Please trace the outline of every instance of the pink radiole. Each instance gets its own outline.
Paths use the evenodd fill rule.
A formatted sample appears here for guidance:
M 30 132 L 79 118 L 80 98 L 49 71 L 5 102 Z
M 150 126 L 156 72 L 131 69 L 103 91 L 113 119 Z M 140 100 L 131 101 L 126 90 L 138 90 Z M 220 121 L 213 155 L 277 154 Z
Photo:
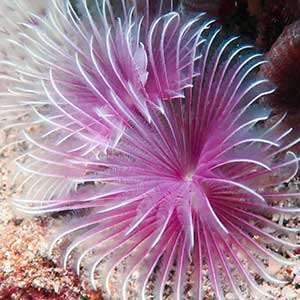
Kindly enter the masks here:
M 82 262 L 92 256 L 88 269 L 93 287 L 100 281 L 107 292 L 111 292 L 111 277 L 116 275 L 114 269 L 122 263 L 115 288 L 123 299 L 127 299 L 130 278 L 135 274 L 138 294 L 143 300 L 149 292 L 156 299 L 163 299 L 166 285 L 170 278 L 174 299 L 185 299 L 187 283 L 191 287 L 187 293 L 194 299 L 203 299 L 203 269 L 207 269 L 217 299 L 224 299 L 224 290 L 231 290 L 238 299 L 247 299 L 241 288 L 241 281 L 264 297 L 272 297 L 254 280 L 256 272 L 270 283 L 285 284 L 270 273 L 265 260 L 291 266 L 294 262 L 285 258 L 284 248 L 295 249 L 298 245 L 292 241 L 299 231 L 272 221 L 271 215 L 299 214 L 300 209 L 277 206 L 278 202 L 298 197 L 299 193 L 285 191 L 282 184 L 293 178 L 298 171 L 298 158 L 289 148 L 299 141 L 291 138 L 291 129 L 283 128 L 284 114 L 268 124 L 269 111 L 255 103 L 259 98 L 275 90 L 267 79 L 256 77 L 257 69 L 264 61 L 261 54 L 254 51 L 251 45 L 242 43 L 238 37 L 226 37 L 211 19 L 207 19 L 204 14 L 188 16 L 175 11 L 171 1 L 162 1 L 158 8 L 150 7 L 148 1 L 120 1 L 120 5 L 112 4 L 109 0 L 96 2 L 90 9 L 83 0 L 77 14 L 69 1 L 52 0 L 53 7 L 45 18 L 32 15 L 35 24 L 22 25 L 31 28 L 30 33 L 23 33 L 17 44 L 28 53 L 33 62 L 15 67 L 21 82 L 11 92 L 18 108 L 32 114 L 32 122 L 40 125 L 38 132 L 32 135 L 23 133 L 31 148 L 18 164 L 20 170 L 16 177 L 16 182 L 23 178 L 20 186 L 28 187 L 23 197 L 14 200 L 14 206 L 25 213 L 36 214 L 69 211 L 79 211 L 57 236 L 50 246 L 50 254 L 59 239 L 71 235 L 71 242 L 64 252 L 63 263 L 65 267 L 71 256 L 75 259 L 76 268 L 79 274 Z M 147 285 L 150 277 L 152 282 L 150 291 Z

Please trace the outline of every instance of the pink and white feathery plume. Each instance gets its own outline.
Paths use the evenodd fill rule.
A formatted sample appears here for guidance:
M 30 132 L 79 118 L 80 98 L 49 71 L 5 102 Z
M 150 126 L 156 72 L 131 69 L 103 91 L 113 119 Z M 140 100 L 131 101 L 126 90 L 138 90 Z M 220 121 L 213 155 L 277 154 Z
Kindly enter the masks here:
M 20 33 L 26 31 L 26 28 L 21 25 L 26 22 L 34 25 L 34 22 L 28 13 L 29 9 L 39 15 L 45 15 L 47 8 L 45 1 L 37 1 L 39 2 L 29 0 L 25 2 L 21 1 L 1 1 L 0 6 L 0 110 L 0 126 L 8 130 L 12 128 L 18 128 L 17 124 L 11 125 L 10 120 L 13 121 L 17 119 L 20 121 L 28 112 L 27 108 L 22 109 L 23 107 L 17 102 L 22 92 L 11 92 L 11 88 L 21 82 L 21 78 L 16 76 L 15 75 L 16 66 L 25 65 L 30 58 L 27 53 L 16 45 L 16 41 L 20 40 Z M 24 120 L 23 120 L 22 124 L 18 124 L 19 126 L 23 126 Z M 15 145 L 18 141 L 14 141 Z
M 264 297 L 273 297 L 255 282 L 254 274 L 259 273 L 266 281 L 276 284 L 286 283 L 272 275 L 266 265 L 274 263 L 294 265 L 294 261 L 286 259 L 282 248 L 292 249 L 299 247 L 293 239 L 299 231 L 272 221 L 271 215 L 299 214 L 300 208 L 288 208 L 287 201 L 300 195 L 281 189 L 282 184 L 292 179 L 298 171 L 298 157 L 288 149 L 299 141 L 291 136 L 292 129 L 282 127 L 283 114 L 268 127 L 269 111 L 256 104 L 257 99 L 275 90 L 268 80 L 256 77 L 256 70 L 264 61 L 262 55 L 254 51 L 251 45 L 243 44 L 238 37 L 228 37 L 203 14 L 195 16 L 184 16 L 175 10 L 172 1 L 161 1 L 157 8 L 150 7 L 148 1 L 120 1 L 119 5 L 110 0 L 96 1 L 91 9 L 84 0 L 76 10 L 68 1 L 52 0 L 53 9 L 44 17 L 32 16 L 40 26 L 28 25 L 31 33 L 21 33 L 22 39 L 17 43 L 31 58 L 30 64 L 17 66 L 16 72 L 21 82 L 10 92 L 23 91 L 18 103 L 31 109 L 32 121 L 40 123 L 40 130 L 34 135 L 23 133 L 30 146 L 29 150 L 19 163 L 20 172 L 15 177 L 24 179 L 20 185 L 28 187 L 24 197 L 14 200 L 14 206 L 25 213 L 36 214 L 78 210 L 77 216 L 59 232 L 51 244 L 49 254 L 60 239 L 70 235 L 72 240 L 64 252 L 63 263 L 65 268 L 71 256 L 75 257 L 75 268 L 79 274 L 81 265 L 92 256 L 88 269 L 93 287 L 102 286 L 111 294 L 111 280 L 115 273 L 115 268 L 119 267 L 117 290 L 120 298 L 127 299 L 130 278 L 137 277 L 137 297 L 144 300 L 149 293 L 156 299 L 164 299 L 165 288 L 170 279 L 174 299 L 184 299 L 188 285 L 192 286 L 188 293 L 194 299 L 203 299 L 203 267 L 207 266 L 211 282 L 217 299 L 224 299 L 224 290 L 231 290 L 238 299 L 248 299 L 239 282 L 245 282 L 249 288 Z M 279 200 L 287 204 L 283 207 L 278 205 Z M 151 289 L 147 286 L 151 277 Z

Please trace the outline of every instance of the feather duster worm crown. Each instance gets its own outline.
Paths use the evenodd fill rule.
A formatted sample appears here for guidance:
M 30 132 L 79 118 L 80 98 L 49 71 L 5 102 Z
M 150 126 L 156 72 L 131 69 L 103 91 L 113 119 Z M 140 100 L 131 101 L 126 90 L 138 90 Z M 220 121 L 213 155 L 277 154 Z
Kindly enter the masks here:
M 121 1 L 117 6 L 108 0 L 96 2 L 88 9 L 86 1 L 82 1 L 77 13 L 69 1 L 52 0 L 53 7 L 45 18 L 32 15 L 34 23 L 18 25 L 31 29 L 15 41 L 32 59 L 25 65 L 17 65 L 9 60 L 0 62 L 15 69 L 18 84 L 10 90 L 8 103 L 3 102 L 2 109 L 30 115 L 30 122 L 41 125 L 36 134 L 23 133 L 31 148 L 18 162 L 19 172 L 15 178 L 21 187 L 27 187 L 23 197 L 14 200 L 14 206 L 25 213 L 34 214 L 68 211 L 80 211 L 78 215 L 58 233 L 50 248 L 50 253 L 60 238 L 71 236 L 71 242 L 64 252 L 63 261 L 65 267 L 72 255 L 78 273 L 83 262 L 89 259 L 88 269 L 93 286 L 102 285 L 110 294 L 116 267 L 121 266 L 114 288 L 123 299 L 127 299 L 130 279 L 137 276 L 136 289 L 139 298 L 144 299 L 149 293 L 156 299 L 163 299 L 166 285 L 170 278 L 173 299 L 183 299 L 187 294 L 193 299 L 203 299 L 203 270 L 207 269 L 217 299 L 224 299 L 224 290 L 233 292 L 237 299 L 249 299 L 240 283 L 245 282 L 249 288 L 265 297 L 272 297 L 256 283 L 253 275 L 257 273 L 270 283 L 285 284 L 268 271 L 267 263 L 295 264 L 285 257 L 284 248 L 292 249 L 298 246 L 293 239 L 299 231 L 272 221 L 271 215 L 299 214 L 299 209 L 278 206 L 278 201 L 296 198 L 300 194 L 283 191 L 280 184 L 292 179 L 298 170 L 298 157 L 287 149 L 299 141 L 291 138 L 290 131 L 282 126 L 283 115 L 268 126 L 264 122 L 270 112 L 254 103 L 261 97 L 274 91 L 267 79 L 256 77 L 256 70 L 265 60 L 247 44 L 242 44 L 237 37 L 225 38 L 220 29 L 202 14 L 195 16 L 183 16 L 173 10 L 172 2 L 162 1 L 158 7 L 151 7 L 147 1 Z

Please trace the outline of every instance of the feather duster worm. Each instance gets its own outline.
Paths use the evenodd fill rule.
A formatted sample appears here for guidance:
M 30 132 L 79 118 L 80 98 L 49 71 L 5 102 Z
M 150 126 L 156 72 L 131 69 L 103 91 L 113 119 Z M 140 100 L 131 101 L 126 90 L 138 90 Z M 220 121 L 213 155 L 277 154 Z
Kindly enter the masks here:
M 16 1 L 1 1 L 0 6 L 0 85 L 0 137 L 1 145 L 5 145 L 0 150 L 1 154 L 10 147 L 24 142 L 24 138 L 20 136 L 18 140 L 13 138 L 9 139 L 6 133 L 10 130 L 18 131 L 18 128 L 23 128 L 27 122 L 26 118 L 28 111 L 27 109 L 23 110 L 21 105 L 15 101 L 16 95 L 9 92 L 12 87 L 19 83 L 20 78 L 16 78 L 15 73 L 16 69 L 15 68 L 16 65 L 23 65 L 30 61 L 31 55 L 15 44 L 21 39 L 21 34 L 27 33 L 32 30 L 21 25 L 23 23 L 27 23 L 31 24 L 31 27 L 38 25 L 36 19 L 32 19 L 28 13 L 30 11 L 36 13 L 37 15 L 44 16 L 47 9 L 46 1 L 29 1 L 24 2 Z M 11 124 L 16 118 L 18 121 L 18 127 L 16 123 Z M 27 124 L 33 124 L 30 120 Z M 10 136 L 15 136 L 14 134 L 10 134 Z
M 271 221 L 272 214 L 298 214 L 300 209 L 277 206 L 279 200 L 297 198 L 299 193 L 289 193 L 279 189 L 281 183 L 288 182 L 298 171 L 298 158 L 289 148 L 298 142 L 280 127 L 283 117 L 270 127 L 264 126 L 262 121 L 268 119 L 269 111 L 255 104 L 259 98 L 272 92 L 273 88 L 267 79 L 256 77 L 256 70 L 264 61 L 261 55 L 235 37 L 225 38 L 221 30 L 202 14 L 195 17 L 182 16 L 173 9 L 172 1 L 162 1 L 155 14 L 149 13 L 149 2 L 121 1 L 119 9 L 113 8 L 109 0 L 96 2 L 94 7 L 88 9 L 86 1 L 82 1 L 83 11 L 78 15 L 68 1 L 52 0 L 53 9 L 46 18 L 35 17 L 40 25 L 28 34 L 23 33 L 19 46 L 31 56 L 32 61 L 26 65 L 15 65 L 18 84 L 10 91 L 20 110 L 32 115 L 32 121 L 40 123 L 40 131 L 35 135 L 24 134 L 31 148 L 17 163 L 20 170 L 15 177 L 20 186 L 27 187 L 23 197 L 14 200 L 14 206 L 25 213 L 36 214 L 70 211 L 80 212 L 57 235 L 51 245 L 49 253 L 61 238 L 70 236 L 71 242 L 64 252 L 63 261 L 64 267 L 72 256 L 79 274 L 82 263 L 91 258 L 88 269 L 92 283 L 96 289 L 98 281 L 108 292 L 112 292 L 111 280 L 115 275 L 115 267 L 119 266 L 118 281 L 113 287 L 123 299 L 127 299 L 130 277 L 137 276 L 138 297 L 144 300 L 148 292 L 156 299 L 163 299 L 167 282 L 172 278 L 173 299 L 184 299 L 187 284 L 191 285 L 190 296 L 194 299 L 203 299 L 203 265 L 207 266 L 216 299 L 224 299 L 224 290 L 231 290 L 239 300 L 248 298 L 241 289 L 240 282 L 245 282 L 249 288 L 266 297 L 271 296 L 256 283 L 253 275 L 257 273 L 270 283 L 285 284 L 268 272 L 266 263 L 295 264 L 286 258 L 282 249 L 293 249 L 299 246 L 292 240 L 299 231 Z M 152 282 L 150 291 L 148 285 L 150 277 Z M 4 60 L 1 64 L 13 64 Z
M 273 108 L 275 112 L 280 113 L 287 111 L 289 114 L 287 121 L 291 126 L 295 127 L 300 125 L 300 117 L 299 119 L 300 107 L 299 103 L 300 99 L 299 82 L 298 76 L 300 64 L 300 22 L 298 21 L 291 25 L 287 26 L 272 47 L 267 56 L 269 63 L 262 66 L 261 69 L 261 74 L 274 82 L 277 86 L 276 92 L 263 98 L 262 104 L 263 103 Z

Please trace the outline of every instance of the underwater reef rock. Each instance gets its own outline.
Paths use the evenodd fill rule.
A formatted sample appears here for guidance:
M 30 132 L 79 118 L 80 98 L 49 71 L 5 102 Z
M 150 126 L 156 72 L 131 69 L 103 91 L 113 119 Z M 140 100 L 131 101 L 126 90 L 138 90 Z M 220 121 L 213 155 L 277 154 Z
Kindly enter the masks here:
M 202 0 L 182 0 L 182 3 L 185 9 L 189 11 L 205 11 L 209 13 L 209 14 L 218 18 L 222 20 L 230 16 L 235 7 L 235 1 L 231 0 L 214 0 L 210 1 Z
M 182 0 L 182 5 L 186 11 L 206 11 L 210 15 L 216 18 L 229 32 L 241 35 L 245 38 L 255 42 L 256 46 L 262 51 L 269 51 L 273 44 L 282 32 L 285 27 L 296 21 L 300 18 L 300 0 L 280 0 L 276 1 L 272 0 L 216 0 L 211 1 L 203 0 Z
M 290 24 L 299 19 L 300 15 L 300 0 L 280 0 L 276 1 L 270 0 L 266 0 L 262 6 L 262 12 L 260 13 L 257 12 L 257 35 L 256 46 L 263 51 L 268 51 L 286 26 Z
M 182 4 L 184 11 L 189 12 L 193 12 L 206 11 L 208 15 L 216 19 L 225 29 L 228 32 L 242 36 L 250 42 L 255 41 L 257 36 L 257 14 L 262 11 L 260 0 L 253 0 L 249 1 L 245 0 L 216 0 L 212 1 L 202 0 L 182 0 Z
M 277 86 L 277 90 L 273 93 L 264 97 L 262 104 L 272 107 L 275 113 L 281 113 L 286 112 L 288 113 L 287 122 L 289 126 L 298 127 L 300 126 L 300 97 L 299 80 L 300 56 L 300 21 L 296 21 L 296 22 L 286 27 L 266 56 L 269 63 L 262 65 L 260 73 L 271 80 Z

